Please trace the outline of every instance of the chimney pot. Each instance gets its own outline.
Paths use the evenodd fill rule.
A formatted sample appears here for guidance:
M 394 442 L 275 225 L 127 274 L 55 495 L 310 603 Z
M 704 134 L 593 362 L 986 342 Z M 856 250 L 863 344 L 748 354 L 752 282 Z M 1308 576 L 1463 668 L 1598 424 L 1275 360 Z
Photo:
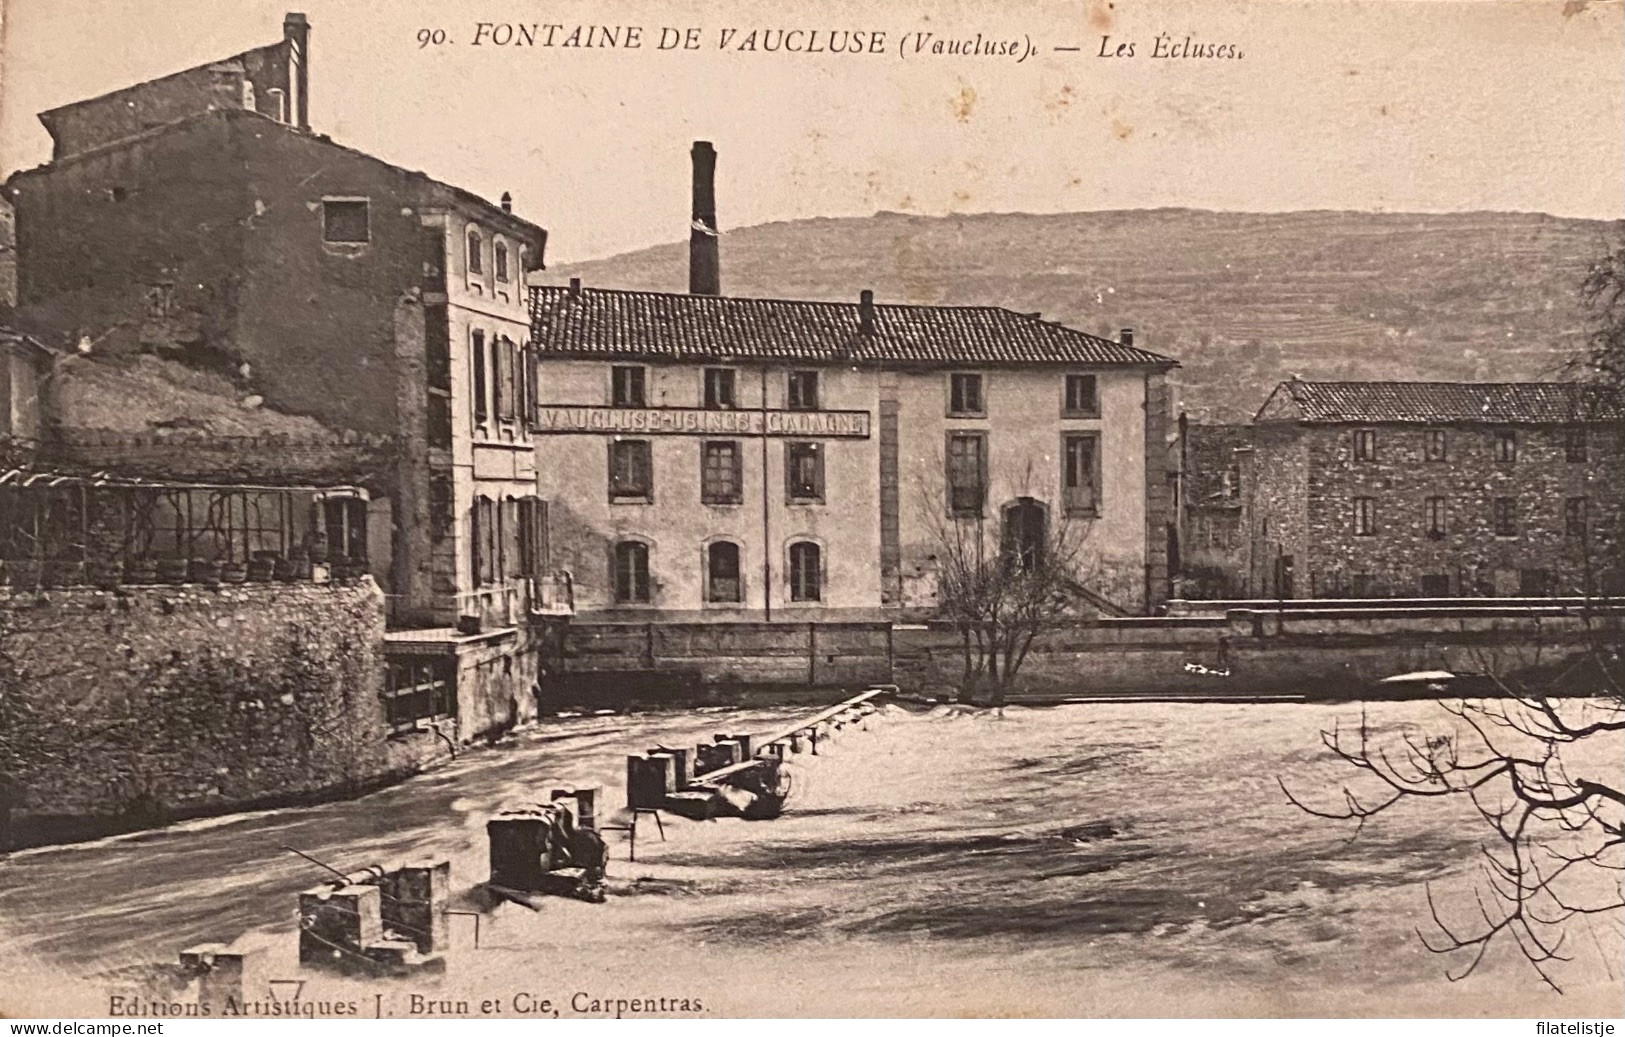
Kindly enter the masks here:
M 691 294 L 720 295 L 720 263 L 714 180 L 716 160 L 716 153 L 711 141 L 695 141 L 691 148 L 692 171 L 692 203 L 689 263 L 689 290 Z
M 500 201 L 500 206 L 502 211 L 512 213 L 512 196 L 510 192 L 504 191 L 501 196 Z
M 1134 339 L 1134 332 L 1132 328 L 1123 328 L 1120 332 L 1119 339 L 1119 343 L 1126 346 L 1132 346 Z
M 291 95 L 289 99 L 289 114 L 294 124 L 302 131 L 309 131 L 308 100 L 309 79 L 308 70 L 310 60 L 309 47 L 310 25 L 305 14 L 298 12 L 287 12 L 284 22 L 284 39 L 290 46 L 289 65 L 289 83 Z
M 874 319 L 875 315 L 874 302 L 874 294 L 872 290 L 865 289 L 860 292 L 859 311 L 859 332 L 865 336 L 872 336 L 874 332 Z

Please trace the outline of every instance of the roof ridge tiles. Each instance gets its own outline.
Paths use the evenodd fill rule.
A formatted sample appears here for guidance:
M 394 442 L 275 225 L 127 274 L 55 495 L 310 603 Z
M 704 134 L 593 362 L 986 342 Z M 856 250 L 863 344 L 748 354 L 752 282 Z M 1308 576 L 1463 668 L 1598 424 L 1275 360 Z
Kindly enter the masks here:
M 574 284 L 532 287 L 532 338 L 543 352 L 557 355 L 665 357 L 669 359 L 800 359 L 812 362 L 884 362 L 938 364 L 1068 363 L 1083 366 L 1173 367 L 1173 359 L 1029 314 L 998 306 L 874 302 L 875 324 L 872 335 L 858 332 L 860 302 L 762 297 L 694 295 L 638 289 L 588 288 Z

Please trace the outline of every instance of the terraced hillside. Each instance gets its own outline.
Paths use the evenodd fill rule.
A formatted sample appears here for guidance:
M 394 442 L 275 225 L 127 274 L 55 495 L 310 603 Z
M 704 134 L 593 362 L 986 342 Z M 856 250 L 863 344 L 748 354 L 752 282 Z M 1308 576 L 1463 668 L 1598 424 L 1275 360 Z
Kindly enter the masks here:
M 1182 399 L 1193 417 L 1219 421 L 1246 420 L 1276 382 L 1293 374 L 1312 379 L 1526 380 L 1550 377 L 1584 334 L 1586 315 L 1576 292 L 1588 264 L 1625 234 L 1625 224 L 1516 213 L 1406 214 L 1311 212 L 1256 214 L 1160 209 L 1044 215 L 1004 214 L 934 217 L 888 213 L 862 218 L 817 219 L 761 225 L 723 233 L 723 287 L 726 294 L 851 300 L 866 286 L 884 301 L 1003 305 L 1104 334 L 1132 325 L 1137 344 L 1179 358 Z M 549 283 L 580 275 L 592 286 L 674 291 L 686 289 L 686 244 L 671 244 L 548 271 Z

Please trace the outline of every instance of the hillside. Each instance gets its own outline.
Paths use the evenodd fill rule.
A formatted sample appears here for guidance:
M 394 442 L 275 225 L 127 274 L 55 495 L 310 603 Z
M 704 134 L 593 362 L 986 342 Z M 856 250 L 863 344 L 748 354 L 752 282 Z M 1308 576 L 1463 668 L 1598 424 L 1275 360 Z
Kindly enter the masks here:
M 1246 420 L 1276 382 L 1293 374 L 1312 379 L 1528 380 L 1549 377 L 1585 334 L 1585 314 L 1576 291 L 1588 264 L 1625 233 L 1625 224 L 1513 213 L 1411 214 L 1312 212 L 1252 214 L 1163 209 L 1044 215 L 1010 214 L 928 217 L 883 213 L 871 217 L 803 220 L 726 231 L 721 244 L 724 292 L 734 295 L 854 300 L 861 288 L 873 288 L 881 301 L 1002 305 L 1106 335 L 1133 326 L 1138 345 L 1178 358 L 1181 397 L 1193 417 L 1219 421 Z M 549 270 L 550 284 L 578 275 L 593 286 L 670 291 L 686 290 L 686 242 Z

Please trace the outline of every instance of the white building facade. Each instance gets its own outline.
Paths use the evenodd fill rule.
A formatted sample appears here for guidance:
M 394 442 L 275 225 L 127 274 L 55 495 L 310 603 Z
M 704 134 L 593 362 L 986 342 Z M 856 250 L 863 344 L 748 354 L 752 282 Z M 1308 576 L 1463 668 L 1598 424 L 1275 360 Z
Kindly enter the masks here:
M 1166 480 L 1162 471 L 1168 359 L 1135 347 L 999 308 L 877 305 L 867 293 L 855 304 L 594 290 L 573 285 L 533 289 L 531 339 L 536 356 L 536 493 L 548 502 L 551 564 L 570 572 L 577 615 L 658 620 L 732 619 L 805 622 L 894 618 L 933 607 L 935 569 L 946 525 L 1022 522 L 1076 527 L 1083 540 L 1092 593 L 1110 611 L 1140 614 L 1166 599 Z

